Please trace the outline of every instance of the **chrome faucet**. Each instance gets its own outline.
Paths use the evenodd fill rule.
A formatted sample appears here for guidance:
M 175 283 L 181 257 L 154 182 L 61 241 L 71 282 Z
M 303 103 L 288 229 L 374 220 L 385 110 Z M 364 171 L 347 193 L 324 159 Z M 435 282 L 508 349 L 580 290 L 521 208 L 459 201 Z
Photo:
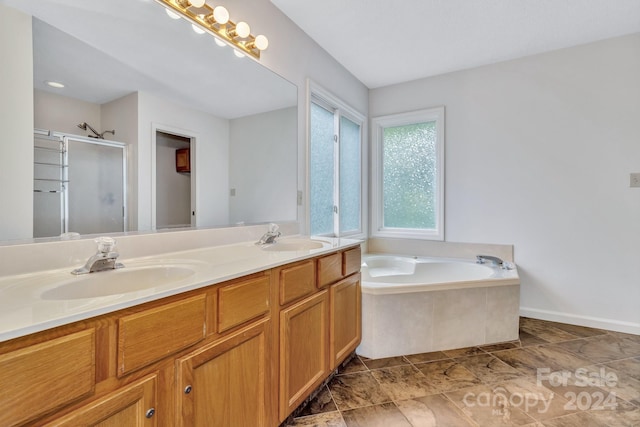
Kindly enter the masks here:
M 83 267 L 74 269 L 71 273 L 75 275 L 78 275 L 115 269 L 124 267 L 123 263 L 116 262 L 119 255 L 118 253 L 113 251 L 115 244 L 115 240 L 109 237 L 100 237 L 94 240 L 98 245 L 97 253 L 89 258 Z
M 282 234 L 278 231 L 279 227 L 277 224 L 271 223 L 269 226 L 269 230 L 261 237 L 259 241 L 256 242 L 256 245 L 261 245 L 272 244 L 276 242 L 275 239 Z
M 502 268 L 506 268 L 503 260 L 499 258 L 494 256 L 484 255 L 478 255 L 476 256 L 477 260 L 477 263 L 482 264 L 483 264 L 488 261 L 493 263 L 495 265 Z

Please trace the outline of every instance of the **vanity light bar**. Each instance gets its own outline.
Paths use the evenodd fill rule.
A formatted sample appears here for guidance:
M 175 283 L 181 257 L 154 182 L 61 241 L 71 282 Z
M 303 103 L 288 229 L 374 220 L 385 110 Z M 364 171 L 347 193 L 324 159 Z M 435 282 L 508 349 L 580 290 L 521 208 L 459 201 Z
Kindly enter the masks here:
M 268 47 L 268 39 L 263 35 L 253 36 L 250 32 L 249 25 L 245 22 L 239 22 L 235 23 L 228 19 L 228 12 L 224 7 L 220 6 L 213 8 L 202 0 L 155 0 L 159 3 L 166 7 L 168 11 L 171 11 L 186 19 L 195 26 L 215 36 L 244 53 L 250 55 L 256 59 L 260 59 L 261 51 Z

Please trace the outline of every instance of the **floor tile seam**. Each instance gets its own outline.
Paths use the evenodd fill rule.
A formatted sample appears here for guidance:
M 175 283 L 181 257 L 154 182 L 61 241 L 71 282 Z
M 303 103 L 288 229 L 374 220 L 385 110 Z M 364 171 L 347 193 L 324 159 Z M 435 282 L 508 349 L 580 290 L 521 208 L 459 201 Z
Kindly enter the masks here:
M 491 386 L 508 381 L 518 379 L 527 379 L 527 375 L 519 371 L 518 372 L 509 374 L 510 375 L 514 375 L 514 377 L 512 378 L 505 378 L 487 381 L 483 381 L 481 378 L 482 383 L 477 385 L 482 385 Z
M 398 402 L 401 402 L 410 400 L 414 400 L 418 399 L 422 397 L 433 396 L 438 396 L 442 397 L 446 400 L 451 403 L 456 412 L 457 415 L 461 417 L 464 421 L 468 422 L 472 427 L 481 427 L 476 422 L 465 414 L 463 410 L 456 405 L 454 401 L 453 403 L 450 398 L 440 391 L 439 393 L 429 394 L 425 396 L 417 396 L 412 398 L 395 400 L 393 402 L 396 407 L 401 412 L 404 416 L 404 414 L 398 405 Z M 409 424 L 414 425 L 405 415 Z
M 522 416 L 524 416 L 530 420 L 530 422 L 528 422 L 523 426 L 536 425 L 536 423 L 541 423 L 541 421 L 535 418 L 528 413 L 518 407 L 513 408 L 518 411 Z M 463 408 L 458 405 L 448 396 L 447 396 L 445 392 L 445 395 L 448 399 L 454 403 L 454 404 L 460 411 L 464 413 L 464 412 Z M 485 425 L 479 425 L 478 423 L 479 427 L 488 427 Z M 475 420 L 471 420 L 474 422 L 475 424 Z M 469 418 L 471 417 L 466 417 Z
M 461 413 L 465 420 L 469 422 L 472 426 L 483 427 L 472 418 L 466 414 L 463 408 L 459 406 L 456 402 L 446 394 L 450 392 L 444 392 L 440 394 L 455 407 Z
M 589 367 L 602 368 L 607 367 L 613 371 L 617 376 L 618 381 L 622 377 L 636 381 L 640 383 L 640 379 L 634 377 L 630 375 L 625 373 L 619 369 L 614 368 L 606 365 L 607 362 L 603 362 L 596 364 L 592 365 Z M 609 388 L 594 386 L 596 388 L 605 392 L 616 392 L 615 388 L 618 386 L 609 387 L 613 390 L 610 391 Z M 636 404 L 625 399 L 621 399 L 635 406 L 640 407 L 640 405 Z M 621 397 L 616 394 L 617 399 Z
M 366 369 L 361 371 L 345 372 L 339 373 L 335 375 L 335 377 L 339 377 L 351 375 L 358 374 L 366 373 L 371 371 L 368 369 Z
M 430 386 L 435 388 L 437 392 L 433 393 L 430 393 L 424 396 L 428 396 L 436 394 L 442 394 L 448 391 L 445 391 L 441 390 L 441 388 L 437 385 L 433 384 L 433 383 L 428 376 L 417 367 L 415 363 L 411 365 L 418 371 L 418 373 L 422 375 Z M 417 365 L 424 365 L 432 362 L 422 362 Z M 450 358 L 448 359 L 442 359 L 436 361 L 449 360 L 454 361 L 454 360 Z
M 562 420 L 560 419 L 571 417 L 582 412 L 587 412 L 585 411 L 576 411 L 570 413 L 559 415 L 559 416 L 543 420 L 538 420 L 536 419 L 535 421 L 541 424 L 544 422 L 554 421 L 557 420 Z M 591 414 L 588 414 L 589 417 L 591 417 Z M 589 427 L 591 426 L 586 426 Z
M 338 405 L 328 384 L 325 386 L 334 405 L 337 411 L 340 413 L 340 414 L 342 418 L 342 414 Z M 332 412 L 334 411 L 329 411 Z
M 560 347 L 565 351 L 569 352 L 573 356 L 579 358 L 584 359 L 594 364 L 601 363 L 590 358 L 585 355 L 581 355 L 563 347 Z M 547 344 L 541 344 L 531 347 L 543 347 L 557 344 L 559 343 L 551 343 Z M 529 350 L 529 348 L 522 349 L 532 356 L 537 356 L 536 354 Z M 552 371 L 553 372 L 563 371 L 567 371 L 570 369 L 564 368 L 560 369 Z M 576 368 L 572 370 L 584 367 L 591 366 L 589 365 L 583 365 Z M 535 367 L 538 369 L 541 367 Z
M 432 387 L 436 391 L 430 392 L 425 390 L 421 388 L 420 390 L 423 390 L 425 394 L 417 396 L 412 397 L 415 398 L 424 397 L 438 394 L 442 394 L 444 392 L 440 388 L 432 382 L 426 374 L 421 371 L 416 367 L 412 365 L 415 370 L 414 374 L 420 375 L 424 379 L 428 386 Z M 374 379 L 382 389 L 384 385 L 373 375 Z M 393 396 L 390 396 L 386 391 L 382 390 L 389 397 L 393 400 Z M 408 366 L 406 365 L 400 365 L 403 366 Z
M 342 415 L 339 410 L 335 409 L 337 410 L 331 411 L 321 412 L 313 414 L 311 414 L 300 416 L 295 417 L 293 421 L 299 420 L 303 420 L 308 418 L 315 417 L 328 414 L 337 413 L 342 417 Z
M 454 359 L 450 357 L 446 357 L 446 358 L 432 360 L 421 362 L 413 362 L 409 361 L 410 364 L 418 369 L 417 365 L 422 365 L 430 363 L 439 362 L 447 360 L 452 360 Z
M 344 419 L 344 413 L 350 411 L 357 410 L 365 408 L 369 408 L 386 404 L 390 403 L 394 403 L 392 398 L 389 397 L 389 400 L 383 401 L 384 402 L 372 403 L 366 404 L 366 405 L 349 408 L 341 409 L 338 406 L 338 413 L 339 411 L 341 415 Z
M 482 356 L 487 356 L 487 355 L 494 359 L 501 360 L 489 352 L 485 354 L 478 354 L 471 356 L 465 356 L 461 357 L 453 358 L 453 360 L 459 363 L 462 363 L 459 361 L 461 361 L 472 358 Z
M 400 365 L 387 366 L 376 368 L 368 368 L 368 369 L 370 372 L 383 370 L 385 369 L 389 369 L 403 366 L 407 366 L 412 365 L 409 361 L 408 363 L 398 364 Z
M 560 335 L 565 334 L 567 334 L 574 338 L 563 339 L 555 342 L 569 341 L 577 339 L 581 339 L 583 337 L 580 337 L 552 326 L 549 326 L 544 328 L 545 331 L 551 331 L 555 330 L 560 332 Z M 539 339 L 541 339 L 545 341 L 549 341 L 548 340 L 538 335 L 533 333 L 525 327 L 524 328 L 520 327 L 520 330 Z
M 356 354 L 355 357 L 359 360 L 360 364 L 364 367 L 365 371 L 371 371 L 370 370 L 369 367 L 366 365 L 360 356 Z M 362 372 L 365 372 L 363 371 L 359 371 L 355 372 L 351 372 L 353 373 Z M 340 375 L 345 375 L 349 373 L 344 373 Z
M 417 427 L 412 423 L 404 413 L 398 406 L 395 400 L 392 400 L 393 405 L 404 418 L 408 423 L 409 425 L 413 427 Z
M 371 375 L 376 383 L 377 383 L 379 387 L 381 392 L 385 394 L 393 403 L 393 397 L 389 395 L 389 393 L 388 392 L 384 390 L 384 386 L 383 385 L 373 373 L 374 370 L 371 370 Z M 417 372 L 426 378 L 426 375 L 423 373 L 418 369 L 412 366 Z M 400 366 L 408 366 L 406 365 L 396 365 L 398 366 L 390 367 L 391 368 L 397 367 Z M 384 369 L 386 368 L 379 368 L 381 369 L 377 369 L 374 371 L 379 371 Z M 382 403 L 386 403 L 388 402 L 384 402 Z
M 640 402 L 638 403 L 637 404 L 619 396 L 617 393 L 615 396 L 616 400 L 621 400 L 626 403 L 632 406 L 632 407 L 640 409 Z M 598 411 L 596 412 L 600 412 L 602 411 Z
M 379 386 L 381 392 L 385 395 L 388 400 L 384 401 L 385 402 L 380 402 L 373 404 L 365 405 L 360 407 L 354 408 L 349 408 L 344 410 L 340 408 L 340 407 L 334 399 L 334 403 L 335 403 L 338 410 L 342 412 L 347 410 L 356 409 L 363 407 L 367 407 L 374 406 L 381 404 L 392 402 L 393 400 L 392 398 L 386 391 L 382 390 L 382 385 L 372 373 L 372 370 L 368 370 L 367 372 Z M 332 394 L 330 387 L 329 391 L 333 400 L 333 392 Z
M 443 393 L 451 391 L 460 390 L 470 386 L 466 386 L 459 388 L 454 389 L 456 390 L 442 390 L 438 385 L 434 384 L 430 381 L 429 376 L 423 372 L 416 366 L 414 366 L 426 379 L 429 385 L 430 385 L 437 389 L 437 393 Z M 455 362 L 472 375 L 476 379 L 481 382 L 478 384 L 474 384 L 473 386 L 479 385 L 483 383 L 482 380 L 469 369 L 463 365 L 453 359 L 444 359 L 449 361 Z M 431 362 L 426 362 L 422 365 L 430 363 Z
M 585 359 L 585 360 L 593 363 L 594 364 L 601 364 L 606 362 L 600 362 L 589 357 L 585 355 L 576 353 L 568 349 L 564 349 L 567 351 L 572 355 L 581 359 Z M 590 366 L 592 365 L 581 365 L 574 369 L 573 368 L 574 371 L 581 368 L 585 368 Z M 568 370 L 567 368 L 563 368 L 564 370 Z
M 336 411 L 339 412 L 340 416 L 345 424 L 346 426 L 346 421 L 344 420 L 344 416 L 341 409 L 336 400 L 330 387 L 327 384 L 327 390 L 336 408 Z M 329 412 L 333 412 L 335 411 L 331 411 Z

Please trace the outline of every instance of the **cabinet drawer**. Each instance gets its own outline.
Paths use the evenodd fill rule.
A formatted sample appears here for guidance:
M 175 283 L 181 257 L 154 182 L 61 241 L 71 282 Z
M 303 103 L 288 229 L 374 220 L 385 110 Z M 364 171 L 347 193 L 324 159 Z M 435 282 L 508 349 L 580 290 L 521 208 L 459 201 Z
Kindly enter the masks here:
M 0 409 L 0 426 L 11 426 L 20 424 L 91 393 L 95 383 L 95 329 L 89 329 L 18 350 L 0 356 Z
M 315 276 L 314 261 L 310 260 L 305 262 L 281 269 L 279 281 L 280 287 L 280 304 L 283 305 L 315 292 Z
M 222 287 L 218 290 L 218 332 L 221 333 L 239 325 L 247 321 L 258 317 L 268 313 L 270 305 L 269 296 L 270 283 L 269 277 L 265 276 Z
M 322 288 L 339 280 L 342 278 L 342 253 L 335 253 L 318 259 L 318 264 L 317 268 L 318 274 L 318 288 Z
M 62 427 L 95 426 L 105 427 L 109 426 L 152 427 L 156 425 L 157 416 L 154 416 L 156 403 L 156 376 L 153 375 L 127 385 L 68 414 L 45 425 L 45 427 Z
M 344 251 L 342 259 L 342 270 L 343 276 L 347 276 L 360 271 L 361 267 L 361 249 L 359 245 L 358 247 Z
M 119 376 L 133 371 L 196 343 L 205 337 L 205 294 L 194 297 L 123 317 L 118 320 L 118 347 L 117 356 Z

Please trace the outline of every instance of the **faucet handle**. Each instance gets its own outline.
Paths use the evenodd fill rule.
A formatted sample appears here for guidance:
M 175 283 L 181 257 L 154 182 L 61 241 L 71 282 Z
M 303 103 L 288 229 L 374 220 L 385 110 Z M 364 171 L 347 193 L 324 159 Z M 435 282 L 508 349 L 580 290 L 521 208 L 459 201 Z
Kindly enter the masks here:
M 114 239 L 110 237 L 103 236 L 98 238 L 97 237 L 94 241 L 98 244 L 98 252 L 104 253 L 105 254 L 113 251 L 114 248 L 116 244 Z
M 279 227 L 278 225 L 274 223 L 270 223 L 269 226 L 269 232 L 273 234 L 274 234 L 279 231 Z

